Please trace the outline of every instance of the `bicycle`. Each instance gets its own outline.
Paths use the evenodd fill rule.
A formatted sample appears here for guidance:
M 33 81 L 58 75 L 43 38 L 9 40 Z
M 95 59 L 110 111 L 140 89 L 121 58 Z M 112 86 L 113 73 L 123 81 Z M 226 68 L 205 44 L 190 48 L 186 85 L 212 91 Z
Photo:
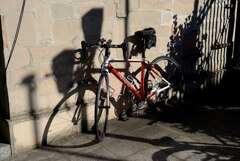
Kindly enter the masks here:
M 154 107 L 170 102 L 171 98 L 180 99 L 184 86 L 184 81 L 182 73 L 180 67 L 176 61 L 172 58 L 167 56 L 160 56 L 156 58 L 151 62 L 146 59 L 145 54 L 146 49 L 150 49 L 156 45 L 156 33 L 154 28 L 148 28 L 135 32 L 135 36 L 140 38 L 143 47 L 141 59 L 129 59 L 125 58 L 121 59 L 116 59 L 110 58 L 110 48 L 121 48 L 126 55 L 127 49 L 127 45 L 124 43 L 117 45 L 111 44 L 111 40 L 107 41 L 103 39 L 100 40 L 100 43 L 96 44 L 90 44 L 83 41 L 81 42 L 83 55 L 85 55 L 88 48 L 101 48 L 105 50 L 104 59 L 101 65 L 101 74 L 98 82 L 96 96 L 95 105 L 94 124 L 92 130 L 95 132 L 97 141 L 100 142 L 103 140 L 106 134 L 108 118 L 110 106 L 110 99 L 109 74 L 111 73 L 127 87 L 131 92 L 133 96 L 132 99 L 137 110 L 141 108 L 143 104 L 147 102 L 149 106 Z M 136 63 L 140 63 L 140 69 L 141 77 L 139 81 L 139 88 L 136 87 L 129 78 L 127 78 L 121 75 L 115 67 L 111 64 L 119 62 Z

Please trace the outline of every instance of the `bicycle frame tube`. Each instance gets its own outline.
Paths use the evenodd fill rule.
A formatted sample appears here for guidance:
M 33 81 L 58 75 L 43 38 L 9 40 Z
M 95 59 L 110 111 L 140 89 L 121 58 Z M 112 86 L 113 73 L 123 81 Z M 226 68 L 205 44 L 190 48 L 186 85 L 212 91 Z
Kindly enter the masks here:
M 140 100 L 144 100 L 145 99 L 144 95 L 145 91 L 144 79 L 145 73 L 145 69 L 147 65 L 144 59 L 140 60 L 136 59 L 128 59 L 126 60 L 122 59 L 112 59 L 107 63 L 108 65 L 107 67 L 110 72 L 121 81 L 124 85 L 128 87 L 132 93 L 136 96 L 136 98 Z M 123 76 L 110 64 L 115 62 L 137 62 L 141 63 L 141 78 L 140 91 L 138 92 L 132 84 Z
M 111 59 L 106 57 L 103 70 L 107 72 L 110 72 L 121 81 L 124 85 L 128 87 L 133 94 L 135 95 L 138 100 L 143 100 L 151 98 L 154 94 L 158 94 L 163 91 L 170 87 L 171 84 L 165 79 L 162 76 L 159 72 L 150 65 L 146 63 L 144 57 L 142 60 L 138 59 Z M 110 64 L 115 62 L 136 62 L 141 63 L 141 74 L 140 91 L 136 91 L 138 90 L 123 76 Z M 167 83 L 167 86 L 157 89 L 159 88 L 152 89 L 147 95 L 145 88 L 145 81 L 146 83 L 145 76 L 145 69 L 149 71 L 149 73 L 157 82 L 158 78 L 160 82 L 162 80 Z

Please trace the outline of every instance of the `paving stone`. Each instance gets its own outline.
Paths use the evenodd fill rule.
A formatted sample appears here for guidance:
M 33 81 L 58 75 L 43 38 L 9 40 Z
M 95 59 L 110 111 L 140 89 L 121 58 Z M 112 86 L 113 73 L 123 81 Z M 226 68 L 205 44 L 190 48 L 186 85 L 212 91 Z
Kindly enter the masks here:
M 95 161 L 104 161 L 102 160 L 114 161 L 121 160 L 120 157 L 105 148 L 101 147 L 99 147 L 92 150 L 82 150 L 81 148 L 73 149 L 64 150 L 62 151 L 64 154 L 68 159 L 69 160 L 81 160 L 86 161 L 84 160 Z M 91 148 L 93 147 L 88 147 Z
M 113 152 L 119 156 L 123 157 L 123 158 L 128 156 L 145 149 L 150 147 L 151 146 L 150 144 L 143 141 L 144 142 L 139 141 L 137 137 L 125 136 L 123 136 L 119 138 L 113 138 L 104 140 L 104 141 L 105 142 L 101 143 L 103 147 Z
M 240 148 L 236 146 L 220 145 L 214 145 L 216 146 L 211 146 L 204 151 L 204 153 L 208 154 L 209 156 L 213 156 L 218 160 L 222 160 L 220 159 L 224 160 L 239 161 L 240 159 Z
M 0 160 L 2 160 L 10 156 L 11 156 L 11 152 L 10 145 L 8 144 L 0 143 Z
M 126 160 L 133 161 L 147 161 L 151 160 L 156 161 L 182 161 L 181 159 L 174 156 L 172 156 L 163 151 L 156 147 L 150 147 L 152 148 L 148 148 L 142 151 L 140 151 L 126 158 Z
M 64 158 L 59 152 L 50 150 L 39 149 L 35 149 L 35 150 L 30 151 L 23 154 L 21 154 L 17 155 L 12 158 L 10 158 L 14 161 L 44 161 L 48 160 L 51 161 L 55 160 L 62 161 L 67 161 L 67 158 Z

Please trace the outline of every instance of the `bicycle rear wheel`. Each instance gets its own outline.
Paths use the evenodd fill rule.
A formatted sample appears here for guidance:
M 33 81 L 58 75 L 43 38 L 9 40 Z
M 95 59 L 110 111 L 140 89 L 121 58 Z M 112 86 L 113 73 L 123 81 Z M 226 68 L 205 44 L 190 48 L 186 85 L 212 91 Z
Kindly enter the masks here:
M 95 105 L 95 121 L 94 128 L 96 136 L 97 141 L 99 142 L 103 140 L 105 136 L 106 132 L 108 117 L 109 110 L 110 106 L 109 97 L 109 78 L 107 74 L 101 74 L 100 78 L 99 79 L 97 90 Z
M 184 78 L 179 65 L 178 64 L 175 60 L 169 57 L 165 56 L 160 56 L 153 60 L 151 63 L 154 69 L 158 71 L 162 77 L 158 77 L 149 70 L 147 71 L 146 78 L 147 85 L 145 86 L 149 89 L 146 90 L 150 91 L 155 88 L 157 92 L 149 99 L 148 98 L 148 103 L 150 107 L 155 107 L 159 108 L 164 107 L 167 105 L 169 106 L 173 106 L 180 102 L 182 102 L 181 101 L 183 97 L 184 85 Z

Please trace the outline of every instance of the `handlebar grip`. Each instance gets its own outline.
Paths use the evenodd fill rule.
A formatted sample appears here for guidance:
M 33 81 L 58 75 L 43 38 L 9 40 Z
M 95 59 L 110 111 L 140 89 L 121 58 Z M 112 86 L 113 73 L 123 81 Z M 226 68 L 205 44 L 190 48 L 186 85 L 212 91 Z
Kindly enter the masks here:
M 83 59 L 87 60 L 85 59 L 87 59 L 86 56 L 86 48 L 87 46 L 85 41 L 81 41 L 82 51 L 82 55 Z

